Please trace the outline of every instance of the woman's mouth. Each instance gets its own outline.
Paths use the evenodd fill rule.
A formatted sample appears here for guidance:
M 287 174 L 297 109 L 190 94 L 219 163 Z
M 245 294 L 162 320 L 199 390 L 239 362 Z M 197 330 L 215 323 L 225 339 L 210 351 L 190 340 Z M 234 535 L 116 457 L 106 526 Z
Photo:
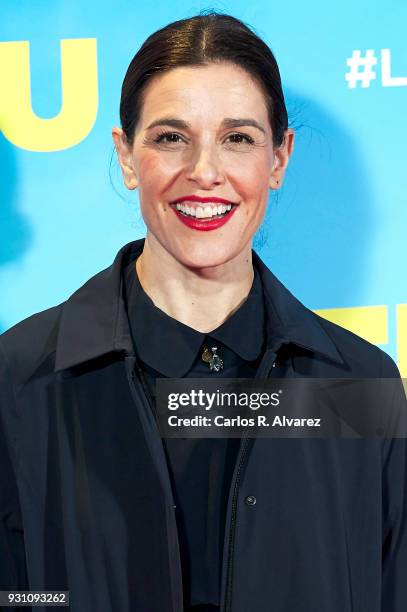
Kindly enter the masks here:
M 231 203 L 224 204 L 217 202 L 203 203 L 199 205 L 195 202 L 182 201 L 171 204 L 171 207 L 182 222 L 190 228 L 205 231 L 216 229 L 226 223 L 232 216 L 238 205 Z

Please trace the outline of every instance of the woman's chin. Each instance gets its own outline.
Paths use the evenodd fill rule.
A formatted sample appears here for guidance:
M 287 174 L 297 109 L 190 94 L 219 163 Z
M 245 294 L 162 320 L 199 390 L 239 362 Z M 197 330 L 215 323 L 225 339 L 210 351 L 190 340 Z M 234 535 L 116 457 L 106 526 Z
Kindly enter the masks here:
M 233 260 L 237 257 L 238 253 L 233 251 L 230 246 L 226 249 L 224 245 L 218 248 L 200 248 L 198 245 L 191 249 L 185 250 L 181 249 L 176 258 L 185 266 L 189 268 L 199 269 L 216 267 L 224 265 Z

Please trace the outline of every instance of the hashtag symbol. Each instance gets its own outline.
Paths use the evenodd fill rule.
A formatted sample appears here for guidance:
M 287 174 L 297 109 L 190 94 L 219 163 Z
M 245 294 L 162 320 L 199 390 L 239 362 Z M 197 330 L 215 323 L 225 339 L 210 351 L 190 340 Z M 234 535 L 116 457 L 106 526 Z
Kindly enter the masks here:
M 360 50 L 354 50 L 351 57 L 347 59 L 347 64 L 349 67 L 349 71 L 345 74 L 345 78 L 348 83 L 348 88 L 355 88 L 358 82 L 361 82 L 363 88 L 368 88 L 372 80 L 376 79 L 376 73 L 372 69 L 377 63 L 374 50 L 369 49 L 363 57 Z

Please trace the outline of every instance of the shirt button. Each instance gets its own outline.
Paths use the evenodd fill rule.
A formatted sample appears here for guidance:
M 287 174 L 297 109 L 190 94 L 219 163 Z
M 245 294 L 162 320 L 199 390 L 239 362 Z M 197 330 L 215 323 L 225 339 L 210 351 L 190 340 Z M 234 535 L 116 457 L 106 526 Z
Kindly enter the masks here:
M 274 361 L 272 365 L 273 368 L 276 367 L 276 362 Z
M 250 506 L 252 506 L 256 504 L 256 497 L 252 495 L 250 495 L 245 498 L 245 503 Z

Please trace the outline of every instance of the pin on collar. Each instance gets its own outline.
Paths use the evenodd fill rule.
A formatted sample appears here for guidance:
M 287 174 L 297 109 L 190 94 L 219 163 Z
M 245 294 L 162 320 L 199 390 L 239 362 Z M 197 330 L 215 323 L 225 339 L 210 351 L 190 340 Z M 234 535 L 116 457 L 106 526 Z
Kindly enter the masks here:
M 210 365 L 210 371 L 215 371 L 217 372 L 223 369 L 223 361 L 220 357 L 216 352 L 218 348 L 215 346 L 210 349 L 205 346 L 203 352 L 201 356 L 202 360 Z

